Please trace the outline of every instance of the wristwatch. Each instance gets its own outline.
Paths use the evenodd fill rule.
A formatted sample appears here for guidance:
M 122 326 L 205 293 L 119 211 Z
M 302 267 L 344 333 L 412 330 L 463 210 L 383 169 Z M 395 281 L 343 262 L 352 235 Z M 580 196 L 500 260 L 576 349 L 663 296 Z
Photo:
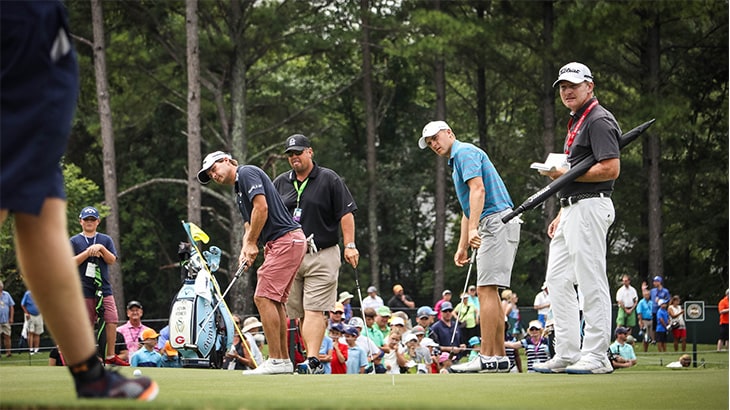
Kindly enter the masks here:
M 347 244 L 344 246 L 348 249 L 356 249 L 356 244 L 353 242 L 351 242 Z

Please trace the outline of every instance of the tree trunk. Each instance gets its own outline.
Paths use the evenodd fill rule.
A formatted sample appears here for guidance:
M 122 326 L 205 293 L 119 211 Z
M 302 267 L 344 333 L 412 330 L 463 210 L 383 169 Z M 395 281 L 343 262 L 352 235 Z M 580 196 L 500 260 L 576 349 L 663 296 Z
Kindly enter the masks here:
M 247 155 L 246 118 L 246 78 L 247 70 L 244 52 L 245 48 L 243 35 L 240 31 L 232 30 L 231 37 L 234 43 L 234 57 L 231 81 L 231 146 L 229 147 L 233 157 L 237 159 L 241 164 L 246 163 Z M 235 312 L 253 313 L 253 297 L 255 286 L 255 269 L 249 268 L 242 275 L 240 279 L 234 286 L 231 293 L 231 310 Z M 244 230 L 243 222 L 235 201 L 231 200 L 230 205 L 231 234 L 230 241 L 231 257 L 229 263 L 229 280 L 237 270 Z M 232 14 L 233 27 L 237 27 L 242 21 L 241 11 L 244 6 L 238 1 L 232 1 L 230 10 Z M 259 261 L 263 258 L 262 252 Z
M 97 97 L 100 120 L 103 155 L 103 174 L 105 202 L 110 209 L 110 213 L 106 218 L 106 227 L 107 233 L 113 240 L 117 248 L 120 259 L 123 252 L 121 248 L 117 188 L 114 137 L 108 87 L 105 52 L 104 26 L 102 4 L 100 0 L 91 0 L 93 35 L 93 50 Z M 126 312 L 123 282 L 123 274 L 121 270 L 121 264 L 119 261 L 109 267 L 110 280 L 116 302 L 118 312 Z
M 435 156 L 435 177 L 436 181 L 435 202 L 435 216 L 434 249 L 434 287 L 433 294 L 434 300 L 438 300 L 444 287 L 445 247 L 446 215 L 446 180 L 448 176 L 446 169 L 446 159 L 440 156 Z M 446 120 L 446 95 L 445 64 L 442 58 L 436 62 L 434 76 L 436 91 L 436 109 L 435 120 Z
M 556 151 L 556 120 L 555 91 L 552 84 L 556 72 L 553 57 L 553 23 L 554 19 L 553 10 L 553 1 L 548 1 L 543 3 L 543 22 L 542 39 L 544 46 L 544 54 L 542 66 L 542 81 L 543 87 L 541 108 L 542 106 L 543 132 L 542 136 L 543 148 L 543 158 L 547 157 L 548 154 Z M 548 225 L 550 224 L 557 214 L 557 204 L 554 196 L 552 196 L 545 201 L 543 209 L 544 223 L 543 232 L 547 232 Z M 545 263 L 547 262 L 550 239 L 544 235 Z
M 647 173 L 647 206 L 648 240 L 649 244 L 648 253 L 648 278 L 664 274 L 663 262 L 662 215 L 661 182 L 660 163 L 661 153 L 659 136 L 649 129 L 643 144 L 644 167 Z M 660 99 L 659 89 L 660 43 L 660 27 L 658 11 L 652 10 L 641 16 L 645 19 L 642 26 L 646 28 L 646 43 L 642 50 L 642 66 L 647 70 L 642 77 L 646 79 L 643 88 L 642 95 L 655 101 Z
M 363 85 L 366 119 L 366 138 L 367 144 L 366 155 L 368 190 L 368 230 L 369 236 L 368 241 L 371 278 L 370 282 L 380 290 L 380 270 L 378 236 L 378 222 L 377 209 L 378 205 L 377 178 L 378 177 L 376 167 L 377 162 L 376 153 L 376 127 L 375 108 L 373 100 L 373 90 L 372 67 L 369 31 L 369 0 L 361 0 L 362 43 L 363 73 Z
M 201 161 L 200 126 L 200 72 L 198 26 L 198 0 L 186 0 L 187 61 L 188 87 L 188 112 L 187 125 L 188 169 L 187 201 L 188 207 L 187 220 L 201 225 L 201 187 L 197 179 L 197 173 L 198 167 Z

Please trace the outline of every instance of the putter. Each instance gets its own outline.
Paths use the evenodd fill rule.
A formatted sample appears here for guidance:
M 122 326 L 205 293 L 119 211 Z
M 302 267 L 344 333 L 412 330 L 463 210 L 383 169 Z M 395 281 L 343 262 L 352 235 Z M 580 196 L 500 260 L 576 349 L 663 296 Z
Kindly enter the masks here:
M 246 268 L 248 264 L 245 260 L 244 263 L 239 267 L 234 276 L 227 287 L 222 295 L 221 295 L 219 300 L 213 308 L 211 312 L 207 315 L 201 326 L 204 327 L 212 317 L 215 312 L 223 301 L 225 297 L 233 285 L 243 272 Z
M 467 292 L 468 286 L 469 281 L 472 268 L 476 256 L 477 250 L 472 250 L 469 262 L 468 272 L 467 275 L 463 291 L 460 296 Z M 453 346 L 455 336 L 460 320 L 457 315 L 457 321 L 453 331 L 450 344 Z

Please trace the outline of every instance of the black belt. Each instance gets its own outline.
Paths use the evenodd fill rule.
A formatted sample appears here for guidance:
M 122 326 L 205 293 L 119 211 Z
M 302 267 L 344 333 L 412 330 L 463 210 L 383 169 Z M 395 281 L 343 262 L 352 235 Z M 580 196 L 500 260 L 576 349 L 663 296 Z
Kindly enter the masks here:
M 589 193 L 582 193 L 567 197 L 560 198 L 560 207 L 568 207 L 575 204 L 581 200 L 591 198 L 598 198 L 596 197 L 605 198 L 610 198 L 611 194 L 610 192 L 593 192 Z

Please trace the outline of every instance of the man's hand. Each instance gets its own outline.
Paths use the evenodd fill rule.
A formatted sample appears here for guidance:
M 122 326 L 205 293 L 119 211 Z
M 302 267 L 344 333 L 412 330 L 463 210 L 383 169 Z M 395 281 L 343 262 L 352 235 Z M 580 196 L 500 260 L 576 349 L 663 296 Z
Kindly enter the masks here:
M 353 268 L 357 268 L 357 267 L 359 260 L 359 251 L 355 248 L 345 248 L 344 253 L 345 261 L 350 264 Z

